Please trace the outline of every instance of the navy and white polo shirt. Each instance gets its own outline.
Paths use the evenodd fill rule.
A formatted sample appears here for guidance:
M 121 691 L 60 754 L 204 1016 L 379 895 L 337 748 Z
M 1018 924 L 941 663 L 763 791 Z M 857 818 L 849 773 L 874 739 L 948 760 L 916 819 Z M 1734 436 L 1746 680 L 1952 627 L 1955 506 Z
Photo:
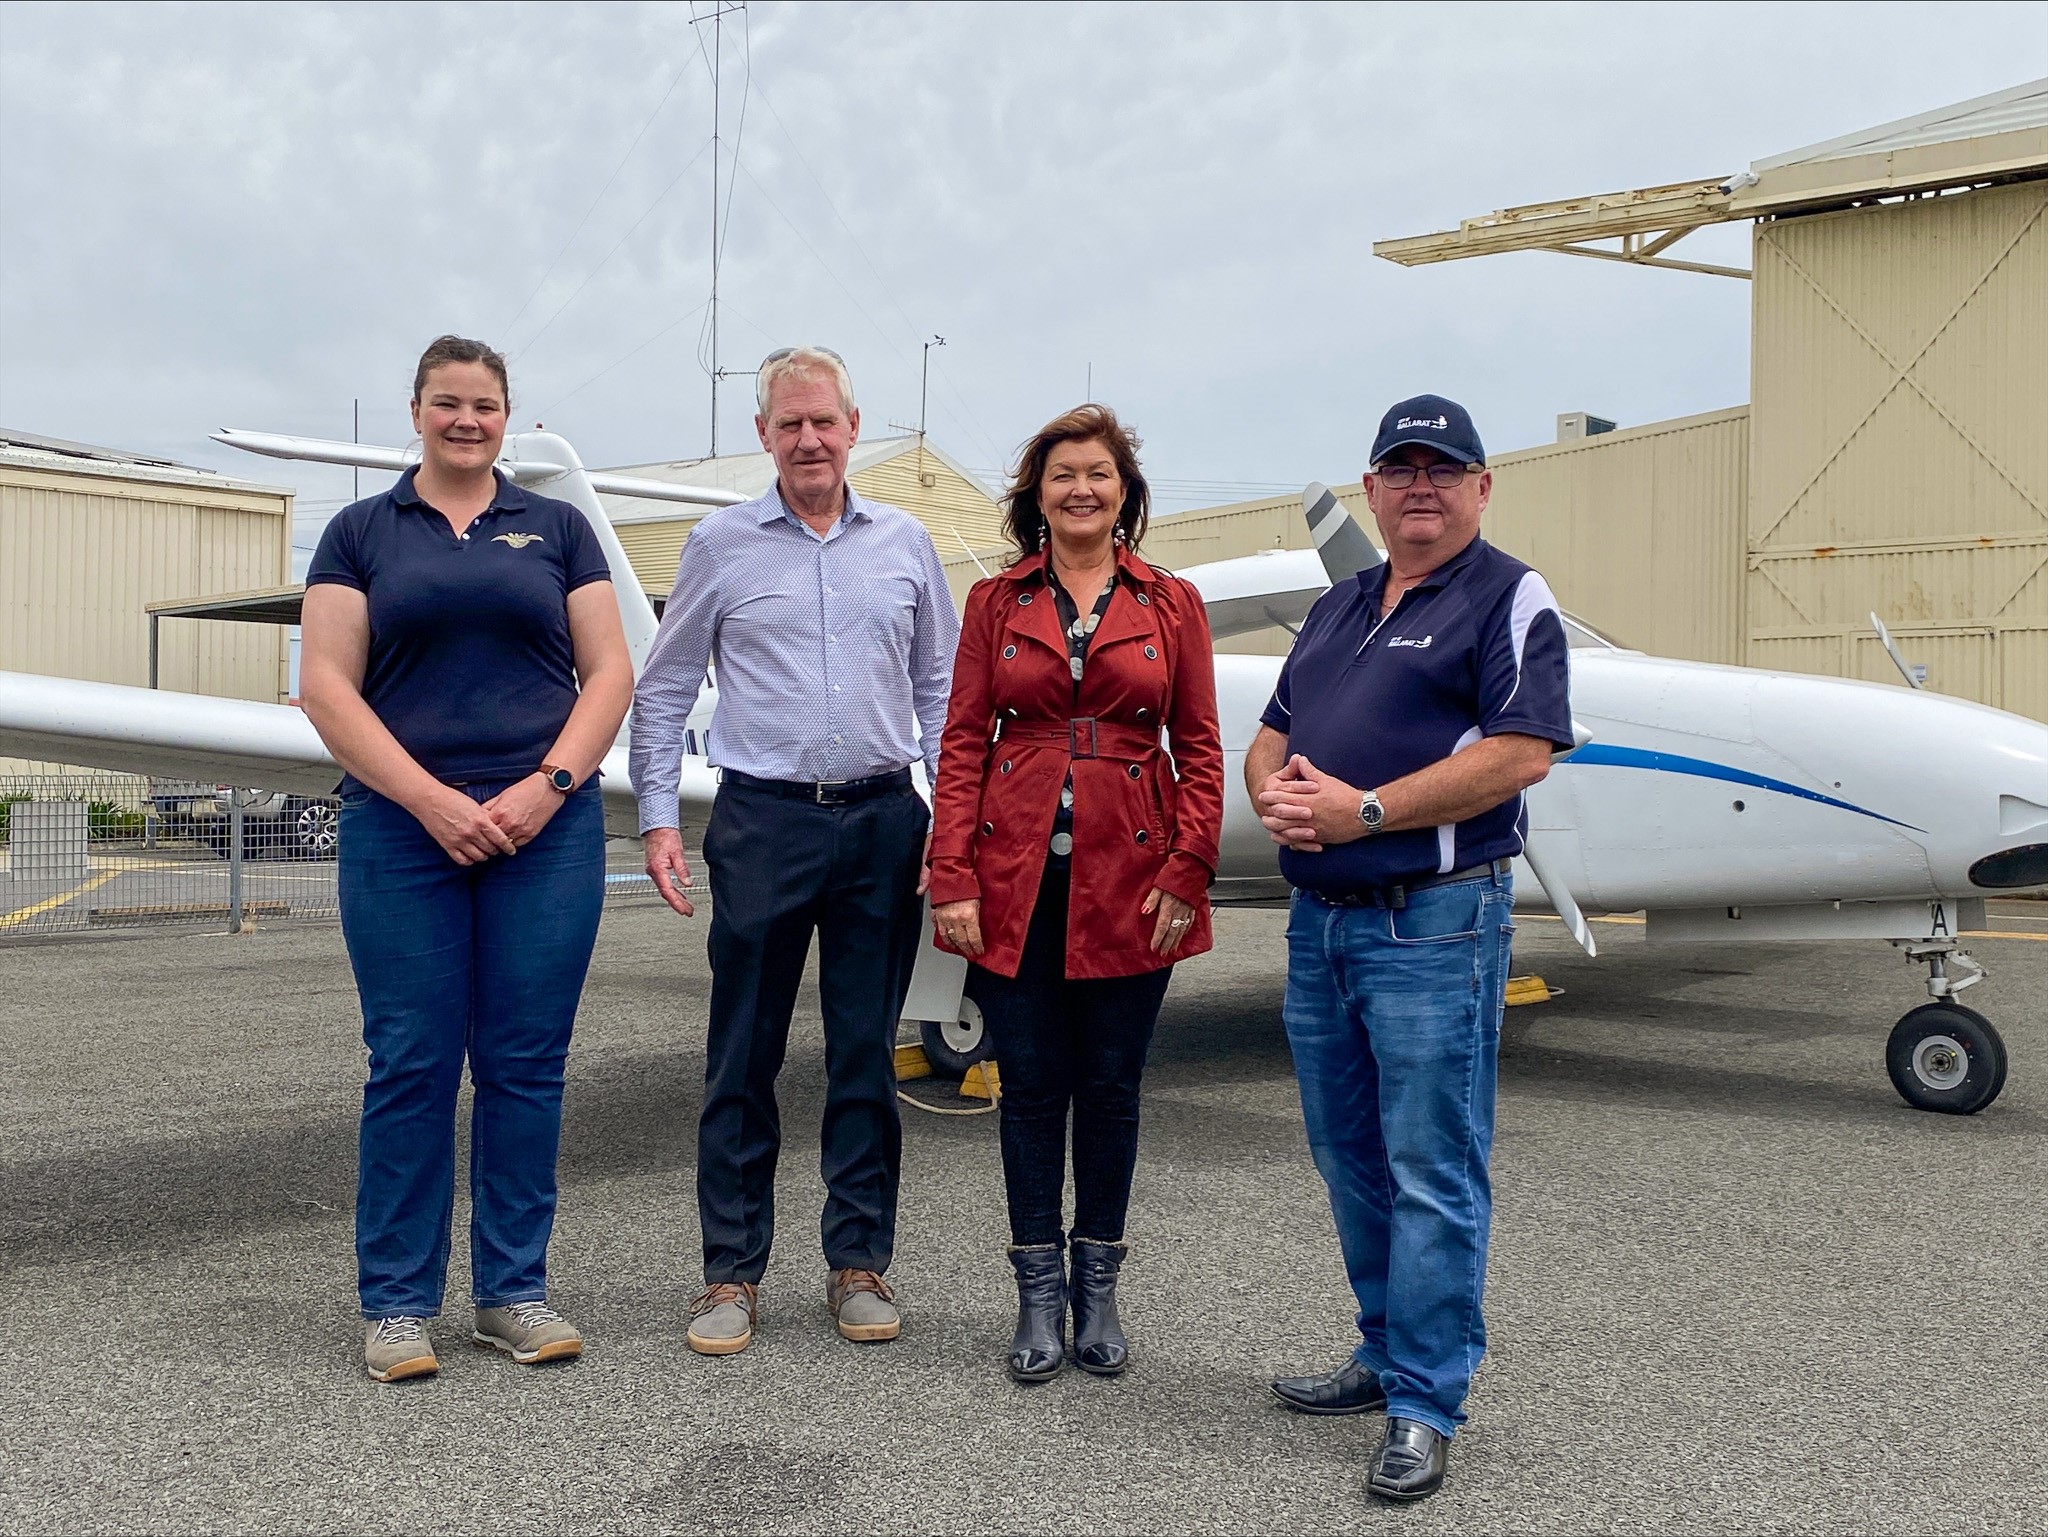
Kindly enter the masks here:
M 1289 750 L 1360 789 L 1381 787 L 1489 736 L 1516 732 L 1571 747 L 1567 641 L 1556 602 L 1541 574 L 1479 539 L 1405 594 L 1383 622 L 1379 611 L 1390 569 L 1385 563 L 1336 585 L 1312 606 L 1261 719 L 1289 739 Z M 1519 854 L 1526 830 L 1525 807 L 1520 797 L 1458 824 L 1377 834 L 1312 853 L 1282 848 L 1279 868 L 1292 885 L 1334 895 L 1356 893 Z
M 443 515 L 420 498 L 409 468 L 388 491 L 345 507 L 326 527 L 308 571 L 307 586 L 335 582 L 366 594 L 371 634 L 362 697 L 400 744 L 431 775 L 451 785 L 521 777 L 539 768 L 579 697 L 566 601 L 569 591 L 612 576 L 602 545 L 583 513 L 570 503 L 528 493 L 499 474 L 493 503 L 458 538 Z

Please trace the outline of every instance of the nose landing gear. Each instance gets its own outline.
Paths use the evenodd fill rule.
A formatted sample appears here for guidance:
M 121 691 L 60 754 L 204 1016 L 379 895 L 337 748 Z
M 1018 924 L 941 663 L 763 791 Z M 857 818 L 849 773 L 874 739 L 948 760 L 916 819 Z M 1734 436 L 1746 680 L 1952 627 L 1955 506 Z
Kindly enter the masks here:
M 1956 1002 L 1955 994 L 1983 979 L 1983 968 L 1960 949 L 1958 941 L 1946 937 L 1919 941 L 1895 941 L 1910 962 L 1929 966 L 1928 990 L 1934 1001 L 1907 1012 L 1893 1028 L 1887 1046 L 1885 1064 L 1898 1093 L 1914 1108 L 1952 1114 L 1973 1114 L 1992 1103 L 2004 1087 L 2008 1060 L 2005 1044 L 1996 1029 L 1979 1013 Z M 1964 973 L 1951 977 L 1951 964 Z

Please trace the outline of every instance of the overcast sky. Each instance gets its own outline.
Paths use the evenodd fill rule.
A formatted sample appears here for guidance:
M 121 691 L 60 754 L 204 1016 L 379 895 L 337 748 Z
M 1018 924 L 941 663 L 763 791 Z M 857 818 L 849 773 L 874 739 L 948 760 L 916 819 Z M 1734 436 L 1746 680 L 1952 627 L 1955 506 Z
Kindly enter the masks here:
M 1038 423 L 1093 390 L 1137 425 L 1170 509 L 1358 474 L 1376 415 L 1393 398 L 1427 388 L 1463 399 L 1495 452 L 1551 440 L 1557 412 L 1586 408 L 1630 424 L 1730 406 L 1748 398 L 1747 284 L 1534 252 L 1406 270 L 1370 256 L 1373 239 L 1432 231 L 1504 205 L 1732 173 L 1754 160 L 2048 73 L 2048 5 L 831 5 L 758 2 L 725 19 L 722 181 L 732 198 L 722 282 L 722 363 L 749 370 L 771 346 L 819 340 L 849 358 L 871 438 L 917 419 L 920 341 L 937 333 L 929 412 L 934 441 L 991 474 Z M 348 473 L 251 459 L 206 442 L 224 425 L 347 438 L 357 397 L 366 441 L 402 442 L 412 363 L 431 336 L 452 329 L 510 350 L 517 421 L 563 431 L 593 466 L 701 456 L 709 440 L 702 310 L 709 290 L 712 36 L 687 5 L 10 5 L 0 6 L 0 425 L 171 456 L 302 490 L 302 544 L 349 491 Z M 720 447 L 752 448 L 750 379 L 727 382 Z M 1747 228 L 1696 235 L 1676 254 L 1747 265 Z

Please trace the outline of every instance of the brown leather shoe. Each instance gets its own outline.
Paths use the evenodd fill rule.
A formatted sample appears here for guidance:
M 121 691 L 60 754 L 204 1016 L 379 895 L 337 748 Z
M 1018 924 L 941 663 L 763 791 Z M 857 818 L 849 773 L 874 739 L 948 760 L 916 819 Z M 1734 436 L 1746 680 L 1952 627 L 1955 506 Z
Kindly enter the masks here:
M 896 1339 L 900 1333 L 901 1321 L 891 1290 L 879 1273 L 863 1269 L 847 1268 L 833 1271 L 829 1280 L 827 1299 L 841 1336 L 853 1342 L 884 1342 Z
M 758 1287 L 751 1283 L 714 1283 L 707 1286 L 691 1306 L 687 1342 L 695 1352 L 716 1356 L 738 1353 L 749 1345 L 758 1311 Z

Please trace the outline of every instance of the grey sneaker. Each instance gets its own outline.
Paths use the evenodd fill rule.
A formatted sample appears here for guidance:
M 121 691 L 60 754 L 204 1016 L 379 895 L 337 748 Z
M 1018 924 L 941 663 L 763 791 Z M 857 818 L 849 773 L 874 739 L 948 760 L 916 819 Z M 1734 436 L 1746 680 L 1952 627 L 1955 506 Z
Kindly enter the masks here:
M 367 1322 L 365 1340 L 365 1364 L 369 1377 L 380 1382 L 391 1382 L 438 1373 L 439 1363 L 425 1331 L 425 1320 L 415 1316 L 394 1316 Z
M 896 1339 L 900 1334 L 901 1320 L 890 1289 L 879 1273 L 867 1270 L 848 1268 L 832 1272 L 828 1284 L 827 1300 L 841 1336 L 853 1342 L 884 1342 Z
M 753 1283 L 728 1283 L 709 1284 L 691 1306 L 687 1342 L 695 1352 L 714 1356 L 738 1353 L 750 1344 L 758 1307 L 758 1289 Z
M 583 1342 L 577 1329 L 542 1301 L 527 1301 L 500 1307 L 476 1308 L 473 1338 L 476 1343 L 503 1351 L 520 1364 L 532 1364 L 577 1358 L 583 1351 Z

